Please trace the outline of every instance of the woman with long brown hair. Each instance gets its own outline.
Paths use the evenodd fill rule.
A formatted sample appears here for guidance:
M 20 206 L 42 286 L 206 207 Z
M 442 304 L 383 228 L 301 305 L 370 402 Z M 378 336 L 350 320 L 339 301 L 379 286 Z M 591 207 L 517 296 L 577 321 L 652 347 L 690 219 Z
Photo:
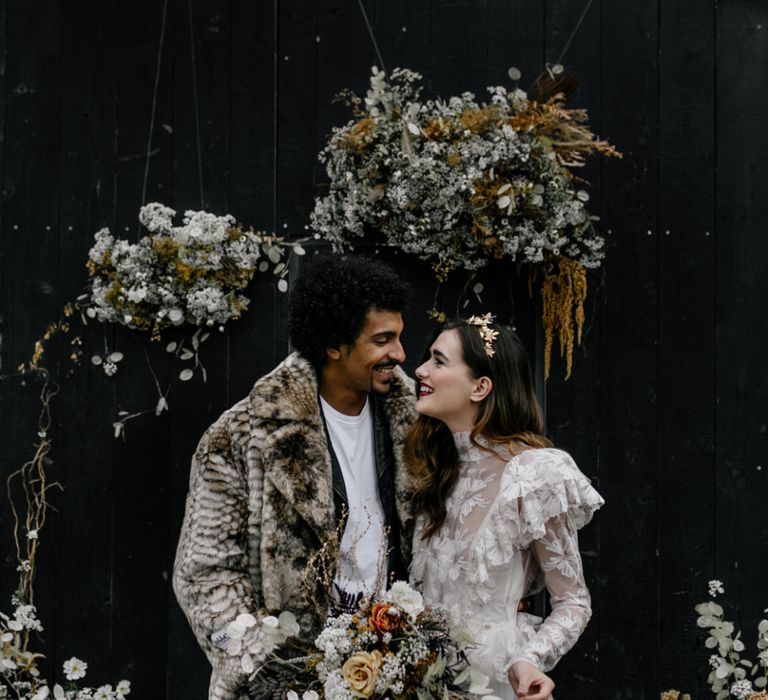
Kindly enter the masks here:
M 555 685 L 546 674 L 575 643 L 591 616 L 590 598 L 584 580 L 576 532 L 604 502 L 567 453 L 557 449 L 543 436 L 543 426 L 526 351 L 512 328 L 495 325 L 488 315 L 444 324 L 433 339 L 424 362 L 416 369 L 419 416 L 406 441 L 405 457 L 419 484 L 413 501 L 418 514 L 411 575 L 429 603 L 443 605 L 472 629 L 476 643 L 469 651 L 470 662 L 491 677 L 494 694 L 503 699 L 547 700 Z M 518 610 L 520 601 L 546 584 L 552 609 L 544 621 Z

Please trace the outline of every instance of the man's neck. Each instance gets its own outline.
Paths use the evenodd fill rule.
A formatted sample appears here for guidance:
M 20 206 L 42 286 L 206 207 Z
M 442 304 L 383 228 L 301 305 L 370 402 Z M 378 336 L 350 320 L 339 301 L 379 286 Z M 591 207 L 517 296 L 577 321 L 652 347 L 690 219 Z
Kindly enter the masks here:
M 321 397 L 337 411 L 345 415 L 356 416 L 360 414 L 364 407 L 367 399 L 367 392 L 361 392 L 352 390 L 328 379 L 322 375 L 319 378 L 319 393 Z

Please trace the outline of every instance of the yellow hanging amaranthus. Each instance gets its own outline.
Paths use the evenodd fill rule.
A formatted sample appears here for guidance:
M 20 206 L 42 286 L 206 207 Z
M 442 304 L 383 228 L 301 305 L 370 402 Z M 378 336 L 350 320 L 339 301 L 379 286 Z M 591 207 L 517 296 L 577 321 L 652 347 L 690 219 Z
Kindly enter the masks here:
M 579 262 L 560 256 L 554 266 L 545 272 L 541 290 L 543 309 L 543 324 L 545 336 L 545 351 L 544 355 L 545 377 L 549 377 L 552 349 L 555 333 L 558 337 L 561 357 L 566 357 L 566 380 L 571 376 L 574 344 L 580 346 L 584 320 L 584 304 L 587 294 L 586 270 Z

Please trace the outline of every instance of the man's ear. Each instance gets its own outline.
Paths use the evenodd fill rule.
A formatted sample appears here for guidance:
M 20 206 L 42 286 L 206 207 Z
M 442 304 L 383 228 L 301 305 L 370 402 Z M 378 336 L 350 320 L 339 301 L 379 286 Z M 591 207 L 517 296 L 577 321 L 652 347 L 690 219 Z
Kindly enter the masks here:
M 326 348 L 326 354 L 329 360 L 339 360 L 341 357 L 341 352 L 340 348 L 332 347 L 330 348 Z
M 490 393 L 493 387 L 493 382 L 489 377 L 484 376 L 477 380 L 469 399 L 474 402 L 479 402 L 485 399 Z

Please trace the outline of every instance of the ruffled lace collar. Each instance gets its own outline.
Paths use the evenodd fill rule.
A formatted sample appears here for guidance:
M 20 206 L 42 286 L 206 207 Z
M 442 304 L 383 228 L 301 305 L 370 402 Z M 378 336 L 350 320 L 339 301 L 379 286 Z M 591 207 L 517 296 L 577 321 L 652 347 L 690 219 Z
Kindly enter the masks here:
M 462 432 L 456 432 L 452 433 L 460 461 L 465 463 L 470 462 L 479 462 L 489 457 L 488 452 L 481 449 L 470 440 L 471 431 L 464 431 Z M 488 447 L 489 443 L 483 436 L 479 435 L 476 438 L 477 443 L 484 447 Z

